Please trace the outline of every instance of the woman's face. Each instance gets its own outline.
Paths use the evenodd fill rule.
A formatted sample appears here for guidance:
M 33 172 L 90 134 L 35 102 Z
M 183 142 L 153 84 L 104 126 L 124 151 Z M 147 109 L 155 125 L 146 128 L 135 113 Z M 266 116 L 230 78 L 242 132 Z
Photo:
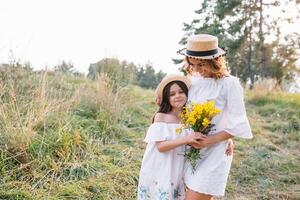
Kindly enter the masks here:
M 192 58 L 188 58 L 188 62 L 190 66 L 191 68 L 192 66 L 192 71 L 200 74 L 201 75 L 205 76 L 209 76 L 210 71 L 210 67 L 207 61 L 205 60 L 196 59 Z
M 182 108 L 185 104 L 187 100 L 187 97 L 183 90 L 180 87 L 180 86 L 175 83 L 170 87 L 170 92 L 169 101 L 172 108 Z

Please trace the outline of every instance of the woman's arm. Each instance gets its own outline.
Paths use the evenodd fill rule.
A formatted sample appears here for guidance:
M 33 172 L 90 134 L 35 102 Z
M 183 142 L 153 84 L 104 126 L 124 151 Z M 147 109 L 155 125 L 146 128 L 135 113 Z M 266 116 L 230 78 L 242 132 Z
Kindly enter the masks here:
M 192 133 L 188 135 L 181 138 L 173 139 L 175 140 L 164 141 L 156 142 L 156 146 L 157 146 L 159 152 L 165 152 L 173 149 L 182 145 L 193 144 L 197 145 L 201 145 L 200 140 L 207 138 L 207 136 L 200 134 L 196 133 Z

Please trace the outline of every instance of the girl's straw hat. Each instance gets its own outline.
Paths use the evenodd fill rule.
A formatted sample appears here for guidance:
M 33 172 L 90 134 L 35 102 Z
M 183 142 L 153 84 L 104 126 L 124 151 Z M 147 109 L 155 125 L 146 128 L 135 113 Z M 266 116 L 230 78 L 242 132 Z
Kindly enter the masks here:
M 188 87 L 186 88 L 190 88 L 191 84 L 191 81 L 185 76 L 177 75 L 171 74 L 173 75 L 168 75 L 164 77 L 157 87 L 155 93 L 156 93 L 156 97 L 160 99 L 162 99 L 162 96 L 163 90 L 167 84 L 173 81 L 181 81 Z
M 200 59 L 213 59 L 217 57 L 225 55 L 227 53 L 222 48 L 218 47 L 218 38 L 214 36 L 207 34 L 200 34 L 198 35 L 194 35 L 188 38 L 186 48 L 179 50 L 177 53 L 193 58 Z

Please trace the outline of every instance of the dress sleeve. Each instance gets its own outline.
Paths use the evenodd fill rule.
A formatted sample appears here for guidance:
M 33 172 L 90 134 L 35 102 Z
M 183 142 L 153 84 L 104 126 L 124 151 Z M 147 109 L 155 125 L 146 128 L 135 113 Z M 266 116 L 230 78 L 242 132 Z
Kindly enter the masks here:
M 232 82 L 229 85 L 227 92 L 227 106 L 228 112 L 227 119 L 227 123 L 224 130 L 230 134 L 234 136 L 243 138 L 247 139 L 251 139 L 253 137 L 249 123 L 246 113 L 245 105 L 244 102 L 243 89 L 240 84 L 239 79 L 235 78 L 234 78 Z
M 167 126 L 167 124 L 163 123 L 155 123 L 151 124 L 147 131 L 146 136 L 144 140 L 144 142 L 148 143 L 152 142 L 163 141 L 168 140 L 170 138 L 169 135 L 169 130 Z

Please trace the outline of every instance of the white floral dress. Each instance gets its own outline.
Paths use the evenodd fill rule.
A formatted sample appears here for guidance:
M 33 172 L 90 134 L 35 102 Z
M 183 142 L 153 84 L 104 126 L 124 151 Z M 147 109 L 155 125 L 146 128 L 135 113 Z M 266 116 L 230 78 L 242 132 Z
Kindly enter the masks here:
M 183 131 L 180 135 L 176 133 L 176 129 L 180 127 L 180 124 L 174 123 L 155 122 L 150 125 L 144 140 L 147 144 L 142 163 L 139 177 L 138 192 L 138 200 L 180 200 L 184 199 L 184 191 L 183 174 L 185 158 L 184 157 L 185 146 L 180 146 L 176 148 L 166 152 L 159 152 L 156 146 L 156 141 L 162 141 L 171 140 L 182 137 L 187 134 L 187 131 Z
M 192 85 L 189 91 L 189 101 L 202 103 L 208 100 L 212 100 L 215 101 L 216 105 L 222 112 L 217 116 L 213 120 L 216 130 L 209 134 L 213 134 L 224 130 L 234 136 L 248 139 L 252 138 L 252 134 L 246 114 L 243 98 L 243 90 L 239 82 L 238 78 L 231 76 L 217 80 L 210 78 L 191 76 Z M 185 165 L 185 172 L 184 179 L 186 186 L 194 191 L 215 196 L 222 196 L 224 195 L 232 160 L 232 156 L 227 156 L 225 153 L 228 141 L 224 141 L 211 146 L 212 147 L 202 149 L 203 158 L 199 160 L 196 171 L 193 173 L 190 165 L 187 161 Z

